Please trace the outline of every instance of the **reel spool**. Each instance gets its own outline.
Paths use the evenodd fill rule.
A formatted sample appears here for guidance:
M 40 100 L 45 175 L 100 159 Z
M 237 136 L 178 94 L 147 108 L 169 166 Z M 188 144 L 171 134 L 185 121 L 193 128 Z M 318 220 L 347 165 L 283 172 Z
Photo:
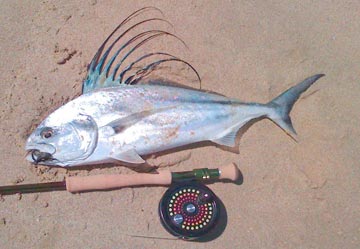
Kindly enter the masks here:
M 166 230 L 173 235 L 182 239 L 189 240 L 198 239 L 212 231 L 216 225 L 220 214 L 220 202 L 216 195 L 206 186 L 196 181 L 191 181 L 173 185 L 166 191 L 161 200 L 159 206 L 159 211 L 161 222 Z

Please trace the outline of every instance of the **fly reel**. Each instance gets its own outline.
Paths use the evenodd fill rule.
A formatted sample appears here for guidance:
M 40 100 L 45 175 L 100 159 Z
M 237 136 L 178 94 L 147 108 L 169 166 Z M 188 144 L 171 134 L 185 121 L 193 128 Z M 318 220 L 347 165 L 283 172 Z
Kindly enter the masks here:
M 166 230 L 173 235 L 182 239 L 190 240 L 197 239 L 211 232 L 217 224 L 220 214 L 220 202 L 216 195 L 206 186 L 196 181 L 192 181 L 188 182 L 185 182 L 171 186 L 165 193 L 162 198 L 159 205 L 159 211 L 161 222 Z

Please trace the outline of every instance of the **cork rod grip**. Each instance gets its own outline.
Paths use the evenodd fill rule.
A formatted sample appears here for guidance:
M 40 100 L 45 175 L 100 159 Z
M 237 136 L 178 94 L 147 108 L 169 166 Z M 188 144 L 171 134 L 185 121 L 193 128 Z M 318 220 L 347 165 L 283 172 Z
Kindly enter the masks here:
M 235 163 L 231 163 L 231 164 L 219 168 L 220 174 L 220 175 L 219 179 L 223 180 L 225 179 L 229 180 L 234 181 L 238 180 L 240 176 L 240 171 L 236 164 Z
M 80 177 L 70 177 L 66 178 L 66 190 L 73 193 L 78 192 L 94 190 L 101 190 L 142 185 L 167 185 L 171 184 L 171 172 L 167 170 L 163 170 L 156 174 L 142 174 L 120 175 L 99 175 Z

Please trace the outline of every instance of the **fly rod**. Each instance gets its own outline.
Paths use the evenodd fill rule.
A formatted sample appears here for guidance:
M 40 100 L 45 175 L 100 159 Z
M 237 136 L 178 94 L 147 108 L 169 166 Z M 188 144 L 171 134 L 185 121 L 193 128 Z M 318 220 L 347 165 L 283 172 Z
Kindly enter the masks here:
M 201 181 L 207 181 L 226 180 L 235 181 L 240 177 L 240 172 L 237 166 L 233 162 L 231 164 L 214 169 L 205 168 L 195 169 L 191 171 L 176 172 L 172 172 L 168 170 L 159 170 L 157 174 L 141 173 L 125 175 L 105 175 L 83 176 L 78 176 L 66 177 L 64 181 L 41 183 L 27 184 L 0 186 L 0 195 L 7 195 L 19 193 L 32 193 L 65 190 L 72 193 L 88 191 L 105 190 L 116 189 L 124 187 L 147 185 L 168 185 L 175 183 L 194 180 Z

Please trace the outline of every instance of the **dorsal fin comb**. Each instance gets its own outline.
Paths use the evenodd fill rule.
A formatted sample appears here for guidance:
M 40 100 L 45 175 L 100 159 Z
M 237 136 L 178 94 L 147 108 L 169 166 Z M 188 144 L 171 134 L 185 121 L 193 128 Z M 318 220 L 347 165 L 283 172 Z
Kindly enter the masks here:
M 163 16 L 163 13 L 158 8 L 152 7 L 146 7 L 136 11 L 130 15 L 116 27 L 112 33 L 108 36 L 99 48 L 88 67 L 88 73 L 82 89 L 83 93 L 89 92 L 96 89 L 100 88 L 118 86 L 125 84 L 131 85 L 137 83 L 156 69 L 159 64 L 174 61 L 183 63 L 194 71 L 200 82 L 201 82 L 199 74 L 191 64 L 177 57 L 165 52 L 153 52 L 144 54 L 126 65 L 124 69 L 118 73 L 119 69 L 127 58 L 136 50 L 153 39 L 162 36 L 168 36 L 173 37 L 181 42 L 186 47 L 185 42 L 175 35 L 166 31 L 152 29 L 138 33 L 128 40 L 121 44 L 120 48 L 108 59 L 108 57 L 114 46 L 119 43 L 126 34 L 138 27 L 143 26 L 143 24 L 156 21 L 164 22 L 172 26 L 170 23 L 162 18 L 157 18 L 157 17 L 145 19 L 134 24 L 120 34 L 115 39 L 103 53 L 106 45 L 114 36 L 117 31 L 134 18 L 142 14 L 147 11 L 154 10 L 158 12 Z M 127 77 L 124 76 L 138 64 L 148 58 L 154 57 L 157 56 L 162 56 L 162 58 L 155 60 L 141 67 L 134 73 Z M 115 62 L 122 51 L 126 54 L 119 58 L 116 65 Z M 133 46 L 130 46 L 134 43 L 137 43 Z

